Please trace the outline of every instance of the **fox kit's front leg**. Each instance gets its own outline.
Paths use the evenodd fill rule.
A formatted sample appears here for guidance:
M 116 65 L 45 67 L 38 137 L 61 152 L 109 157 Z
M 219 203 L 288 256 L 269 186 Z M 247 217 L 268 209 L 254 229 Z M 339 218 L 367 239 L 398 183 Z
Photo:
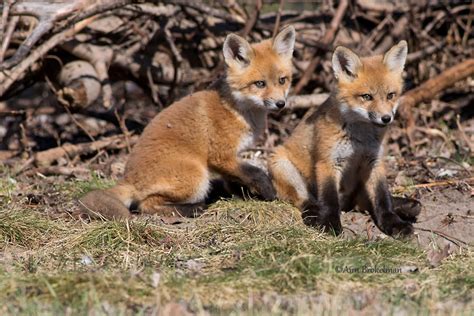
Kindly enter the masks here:
M 265 200 L 270 201 L 276 199 L 276 193 L 270 178 L 264 170 L 249 163 L 233 157 L 229 157 L 223 165 L 218 167 L 218 172 L 224 176 L 228 181 L 236 181 L 249 188 L 252 193 L 259 195 Z
M 390 236 L 407 236 L 414 232 L 412 224 L 401 219 L 394 211 L 392 197 L 388 189 L 383 165 L 379 164 L 372 169 L 368 179 L 358 196 L 357 201 L 359 208 L 368 210 L 374 222 L 381 231 Z
M 342 229 L 340 214 L 341 211 L 338 190 L 339 177 L 337 172 L 332 164 L 323 160 L 316 162 L 315 169 L 316 178 L 317 196 L 319 203 L 319 208 L 312 210 L 313 214 L 309 211 L 308 216 L 312 216 L 315 224 L 321 226 L 326 230 L 332 230 L 337 234 L 341 233 Z

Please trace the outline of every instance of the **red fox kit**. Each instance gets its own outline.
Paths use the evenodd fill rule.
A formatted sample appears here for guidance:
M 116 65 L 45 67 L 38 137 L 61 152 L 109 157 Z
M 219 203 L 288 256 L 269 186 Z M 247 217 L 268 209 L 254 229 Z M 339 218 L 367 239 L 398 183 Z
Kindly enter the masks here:
M 265 199 L 270 200 L 275 198 L 275 193 L 269 177 L 262 169 L 242 161 L 239 157 L 240 152 L 249 148 L 264 130 L 266 111 L 284 108 L 290 84 L 292 73 L 292 57 L 295 39 L 295 31 L 293 27 L 287 27 L 278 34 L 273 41 L 269 39 L 252 45 L 242 38 L 234 34 L 228 35 L 223 46 L 223 52 L 226 65 L 226 76 L 218 81 L 207 90 L 190 95 L 176 102 L 157 115 L 146 128 L 132 152 L 127 163 L 123 180 L 110 189 L 93 191 L 81 198 L 80 203 L 88 213 L 99 214 L 107 218 L 125 218 L 130 216 L 130 209 L 136 207 L 140 213 L 157 213 L 165 215 L 175 213 L 189 216 L 202 209 L 204 200 L 207 196 L 212 175 L 217 174 L 230 180 L 240 182 Z
M 385 55 L 361 58 L 345 47 L 337 47 L 332 58 L 332 66 L 337 82 L 337 90 L 322 106 L 306 115 L 288 140 L 281 146 L 277 147 L 274 154 L 269 161 L 269 168 L 278 197 L 291 202 L 302 210 L 305 223 L 341 233 L 340 211 L 351 211 L 355 206 L 369 212 L 376 225 L 387 235 L 409 235 L 413 230 L 411 223 L 402 219 L 398 214 L 408 210 L 407 217 L 418 215 L 418 202 L 411 200 L 414 205 L 400 205 L 394 210 L 394 200 L 388 190 L 382 158 L 383 152 L 383 140 L 388 126 L 394 119 L 403 85 L 402 74 L 407 54 L 407 43 L 403 40 L 389 50 Z M 395 200 L 397 204 L 407 201 Z

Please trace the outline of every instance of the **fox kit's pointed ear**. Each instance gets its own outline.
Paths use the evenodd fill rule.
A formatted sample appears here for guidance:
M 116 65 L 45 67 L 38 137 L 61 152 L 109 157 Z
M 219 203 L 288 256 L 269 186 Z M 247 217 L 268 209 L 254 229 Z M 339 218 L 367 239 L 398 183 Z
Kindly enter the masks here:
M 406 41 L 402 40 L 396 45 L 391 48 L 384 56 L 383 60 L 384 64 L 388 67 L 390 71 L 402 72 L 404 67 L 407 55 L 408 50 Z
M 295 42 L 296 34 L 295 28 L 292 26 L 288 26 L 282 30 L 279 34 L 277 34 L 273 41 L 273 48 L 278 54 L 288 58 L 292 58 L 294 47 Z
M 332 66 L 336 79 L 347 78 L 345 79 L 352 80 L 357 77 L 357 73 L 361 67 L 362 63 L 359 57 L 353 52 L 349 49 L 345 47 L 339 46 L 335 50 L 332 57 Z
M 249 64 L 251 59 L 253 55 L 252 50 L 249 43 L 243 38 L 235 34 L 229 34 L 226 38 L 223 47 L 223 52 L 225 61 L 228 66 L 233 67 L 237 66 L 241 68 L 245 67 Z

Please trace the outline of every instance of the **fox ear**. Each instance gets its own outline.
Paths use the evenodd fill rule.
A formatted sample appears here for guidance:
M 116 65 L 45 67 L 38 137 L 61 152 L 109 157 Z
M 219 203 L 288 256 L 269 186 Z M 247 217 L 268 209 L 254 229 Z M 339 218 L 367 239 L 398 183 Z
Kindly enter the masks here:
M 288 26 L 282 30 L 279 34 L 277 34 L 273 41 L 273 49 L 280 55 L 284 56 L 288 58 L 292 58 L 294 47 L 295 42 L 296 34 L 295 28 L 292 26 Z
M 390 71 L 401 72 L 403 71 L 407 55 L 408 50 L 406 41 L 402 39 L 398 44 L 394 46 L 384 55 L 383 62 L 389 69 Z
M 243 38 L 235 34 L 229 34 L 226 38 L 223 47 L 223 52 L 225 61 L 228 66 L 237 66 L 243 68 L 248 65 L 253 54 L 249 43 Z
M 335 49 L 332 58 L 332 67 L 336 78 L 339 79 L 344 78 L 352 80 L 357 76 L 358 71 L 362 65 L 360 58 L 353 52 L 349 49 L 345 47 L 340 46 Z

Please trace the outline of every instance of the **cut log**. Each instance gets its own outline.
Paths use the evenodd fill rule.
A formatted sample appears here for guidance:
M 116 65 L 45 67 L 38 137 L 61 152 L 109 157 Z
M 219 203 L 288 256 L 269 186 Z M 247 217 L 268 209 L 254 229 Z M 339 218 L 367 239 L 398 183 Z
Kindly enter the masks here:
M 97 99 L 101 91 L 101 85 L 94 67 L 89 63 L 85 61 L 74 61 L 67 64 L 62 68 L 58 78 L 59 83 L 64 87 L 58 91 L 58 96 L 61 101 L 66 103 L 69 106 L 75 108 L 86 108 Z

